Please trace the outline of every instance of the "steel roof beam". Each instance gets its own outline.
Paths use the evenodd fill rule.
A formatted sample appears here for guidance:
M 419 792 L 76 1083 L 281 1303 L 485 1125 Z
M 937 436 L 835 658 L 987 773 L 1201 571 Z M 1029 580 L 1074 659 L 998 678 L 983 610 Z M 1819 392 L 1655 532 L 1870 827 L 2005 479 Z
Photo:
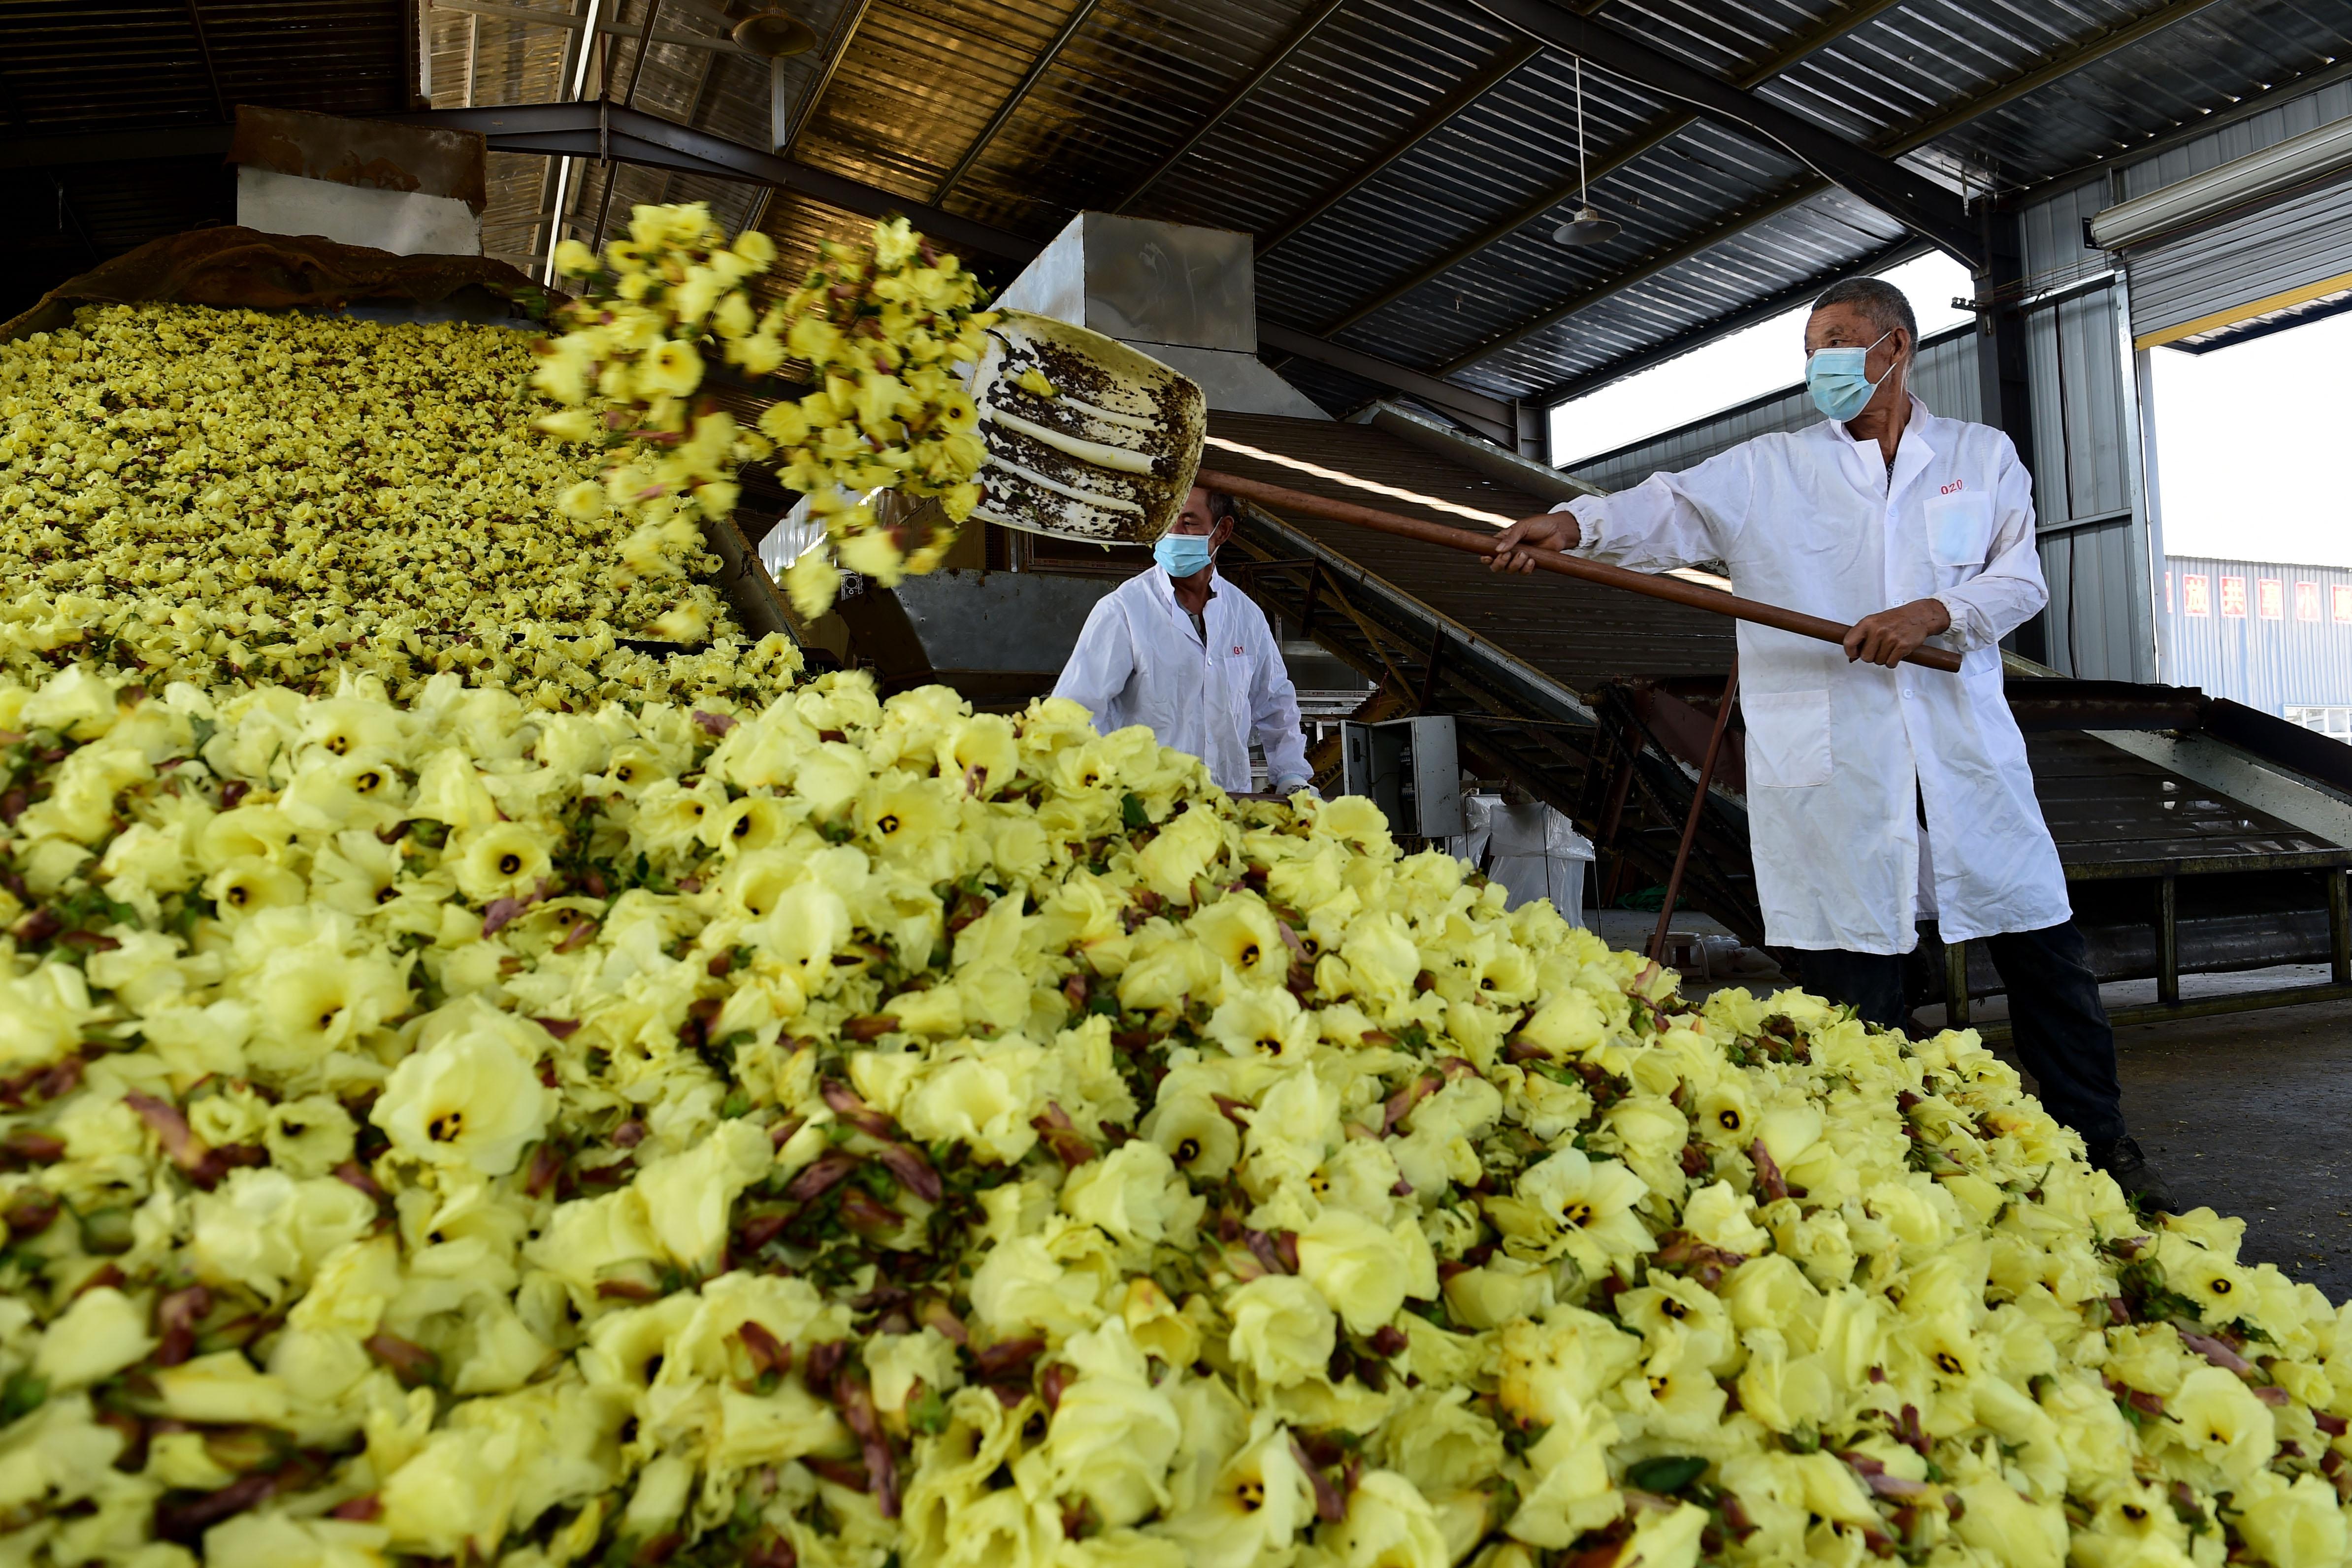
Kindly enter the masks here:
M 1702 116 L 1765 140 L 1937 245 L 1973 270 L 1983 269 L 1984 242 L 1956 194 L 1886 157 L 1880 156 L 1754 94 L 1672 56 L 1607 22 L 1574 14 L 1547 0 L 1472 0 L 1479 8 L 1549 44 L 1649 90 L 1688 104 Z
M 998 108 L 932 194 L 933 203 L 943 202 L 951 190 L 958 184 L 1039 82 L 1099 4 L 1099 0 L 1079 0 L 1068 18 Z
M 1320 0 L 1304 16 L 1281 44 L 1234 89 L 1189 136 L 1157 164 L 1111 211 L 1124 215 L 1297 52 L 1346 0 Z
M 1275 249 L 1377 176 L 1543 51 L 1542 42 L 1531 38 L 1508 50 L 1486 68 L 1459 86 L 1351 174 L 1315 196 L 1272 234 L 1258 238 L 1254 252 L 1261 258 Z
M 1634 353 L 1613 360 L 1599 369 L 1558 384 L 1526 400 L 1546 409 L 1600 390 L 1614 383 L 1677 358 L 1723 336 L 1759 323 L 1797 306 L 1808 303 L 1825 286 L 1818 277 L 1771 294 Z M 1845 273 L 1878 273 L 1929 252 L 1935 247 L 1918 237 L 1908 237 L 1842 269 Z
M 1788 211 L 1832 188 L 1827 180 L 1810 178 L 1779 195 L 1732 214 L 1706 230 L 1570 299 L 1458 356 L 1440 369 L 1439 375 L 1454 375 L 1530 335 L 1539 332 L 1622 290 L 1654 277 L 1719 245 L 1759 223 Z
M 1891 156 L 1909 152 L 2118 50 L 2137 42 L 2216 4 L 2219 0 L 2175 0 L 2152 13 L 2100 36 L 1981 94 L 1975 95 L 1943 114 L 1901 133 L 1888 149 Z
M 225 123 L 230 121 L 232 118 L 211 49 L 198 0 L 185 0 L 187 13 L 218 117 Z
M 838 208 L 870 217 L 903 215 L 929 236 L 957 248 L 1024 263 L 1042 247 L 1036 241 L 845 177 L 619 105 L 592 101 L 467 110 L 448 109 L 380 117 L 394 121 L 477 132 L 486 137 L 490 151 L 598 158 L 775 186 L 799 193 Z
M 1908 153 L 1993 110 L 2146 37 L 2214 4 L 2218 0 L 2173 0 L 2172 4 L 2081 46 L 1921 124 L 1897 132 L 1878 144 L 1878 155 L 1888 159 Z M 1747 219 L 1717 228 L 1578 296 L 1574 300 L 1494 337 L 1448 363 L 1438 374 L 1452 375 L 1620 291 L 1738 234 L 1748 226 L 1786 209 L 1786 201 L 1751 210 Z M 1698 342 L 1727 328 L 1711 322 L 1696 334 Z M 1798 189 L 1797 199 L 1818 194 L 1827 185 L 1813 184 Z M 1382 308 L 1407 290 L 1393 290 L 1371 309 Z M 1540 4 L 1540 0 L 1502 0 L 1510 4 Z M 1325 327 L 1327 336 L 1351 322 Z M 1559 399 L 1547 394 L 1546 404 Z
M 1550 188 L 1435 261 L 1319 328 L 1328 337 L 1358 323 L 1577 196 L 1585 180 L 1600 180 L 1698 122 L 1699 115 L 1684 113 L 1661 121 L 1638 134 L 1633 142 L 1610 151 L 1592 163 L 1588 174 Z M 1859 0 L 1853 5 L 1799 36 L 1763 62 L 1733 79 L 1736 87 L 1750 89 L 1787 69 L 1902 0 Z
M 614 104 L 591 101 L 473 110 L 440 110 L 380 117 L 392 121 L 477 132 L 485 136 L 490 151 L 598 158 L 783 188 L 838 208 L 868 216 L 905 216 L 927 235 L 958 247 L 1016 263 L 1027 262 L 1044 244 L 845 177 Z M 1260 338 L 1264 350 L 1295 355 L 1420 398 L 1509 442 L 1516 426 L 1516 405 L 1287 328 L 1261 324 Z
M 830 45 L 821 71 L 796 109 L 790 134 L 776 151 L 789 155 L 797 148 L 802 135 L 805 134 L 856 37 L 874 0 L 856 0 L 856 9 L 849 16 L 837 44 Z

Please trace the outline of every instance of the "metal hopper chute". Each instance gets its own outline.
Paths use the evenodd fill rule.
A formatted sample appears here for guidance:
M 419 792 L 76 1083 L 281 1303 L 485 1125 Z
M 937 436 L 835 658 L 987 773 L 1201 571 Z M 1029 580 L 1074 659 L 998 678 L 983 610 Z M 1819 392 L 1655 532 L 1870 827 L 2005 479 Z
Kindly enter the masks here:
M 1104 544 L 1151 544 L 1169 530 L 1192 485 L 1205 436 L 1206 399 L 1195 381 L 1122 342 L 1087 329 L 1026 311 L 1005 310 L 991 331 L 991 347 L 975 370 L 973 387 L 989 458 L 981 476 L 986 497 L 972 515 L 999 526 Z

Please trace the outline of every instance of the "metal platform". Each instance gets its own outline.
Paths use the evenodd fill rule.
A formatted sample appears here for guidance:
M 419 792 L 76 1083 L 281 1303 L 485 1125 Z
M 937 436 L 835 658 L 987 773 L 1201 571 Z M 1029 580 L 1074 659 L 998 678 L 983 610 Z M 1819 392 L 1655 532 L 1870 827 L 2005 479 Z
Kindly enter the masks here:
M 1706 614 L 1567 580 L 1499 579 L 1473 558 L 1318 520 L 1284 517 L 1248 506 L 1223 568 L 1264 606 L 1376 683 L 1366 713 L 1451 712 L 1458 717 L 1465 766 L 1516 784 L 1569 815 L 1597 843 L 1601 904 L 1667 878 L 1734 646 L 1731 623 Z M 2008 687 L 2077 911 L 2103 979 L 2157 978 L 2161 1000 L 2148 1016 L 2352 996 L 2352 922 L 2347 920 L 2347 869 L 2352 867 L 2352 749 L 2192 689 L 2064 679 L 2012 658 Z M 1212 414 L 1215 466 L 1299 489 L 1462 527 L 1462 514 L 1393 493 L 1505 516 L 1531 515 L 1578 491 L 1572 480 L 1397 412 L 1364 425 Z M 1764 941 L 1748 843 L 1740 736 L 1736 716 L 1685 872 L 1685 897 L 1753 945 Z M 2179 976 L 2315 961 L 2332 964 L 2333 984 L 2182 1003 Z M 1927 1000 L 1957 993 L 1952 1016 L 2000 985 L 1980 947 L 1964 954 L 1929 947 L 1922 960 Z

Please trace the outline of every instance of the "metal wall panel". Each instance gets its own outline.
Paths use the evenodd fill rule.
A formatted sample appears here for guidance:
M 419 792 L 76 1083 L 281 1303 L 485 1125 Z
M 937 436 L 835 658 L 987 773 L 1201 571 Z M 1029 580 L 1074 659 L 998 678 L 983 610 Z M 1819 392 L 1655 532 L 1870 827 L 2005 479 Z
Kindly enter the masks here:
M 2171 658 L 2168 679 L 2275 714 L 2293 707 L 2352 707 L 2352 568 L 2173 556 L 2167 563 L 2164 589 Z M 2275 602 L 2264 604 L 2264 583 L 2277 584 Z M 2190 592 L 2195 578 L 2202 578 L 2201 598 Z M 2225 595 L 2225 579 L 2243 585 Z
M 2028 313 L 2027 329 L 2034 440 L 2037 517 L 2047 525 L 2116 513 L 2130 505 L 2123 465 L 2128 433 L 2120 418 L 2123 372 L 2115 330 L 2112 290 L 2097 289 Z
M 1943 416 L 1973 422 L 1981 419 L 1980 384 L 1978 363 L 1978 339 L 1972 325 L 1929 338 L 1923 344 L 1911 380 L 1912 388 L 1932 411 Z
M 1659 471 L 1678 471 L 1692 468 L 1724 450 L 1761 435 L 1793 431 L 1821 422 L 1822 416 L 1801 384 L 1587 461 L 1574 476 L 1605 492 L 1630 488 Z M 1980 416 L 1974 329 L 1963 326 L 1931 337 L 1923 343 L 1912 382 L 1915 392 L 1939 416 L 1974 421 Z
M 2084 226 L 2099 211 L 2116 203 L 2113 176 L 2103 176 L 2074 186 L 2025 207 L 2020 215 L 2023 268 L 2029 288 L 2035 293 L 2048 292 L 2092 278 L 2111 269 L 2107 255 L 2087 244 Z
M 2043 534 L 2037 540 L 2051 599 L 2045 614 L 2045 662 L 2065 674 L 2086 679 L 2147 679 L 2145 637 L 2145 595 L 2136 591 L 2140 580 L 2133 520 L 2127 516 L 2106 522 L 2066 528 Z

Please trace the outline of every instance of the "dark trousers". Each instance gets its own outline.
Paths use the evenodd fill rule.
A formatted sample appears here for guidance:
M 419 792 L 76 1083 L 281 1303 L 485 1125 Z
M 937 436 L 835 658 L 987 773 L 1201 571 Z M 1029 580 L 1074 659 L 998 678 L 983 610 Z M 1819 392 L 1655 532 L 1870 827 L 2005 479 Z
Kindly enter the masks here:
M 2080 931 L 2070 921 L 2039 931 L 2004 933 L 1983 939 L 2008 995 L 2016 1055 L 2036 1082 L 2041 1101 L 2056 1120 L 2078 1131 L 2095 1150 L 2126 1135 L 2112 1033 Z M 1884 1028 L 1908 1028 L 1905 993 L 1906 955 L 1873 954 L 1840 950 L 1807 950 L 1801 953 L 1801 978 L 1809 990 L 1853 1007 L 1862 1018 Z

